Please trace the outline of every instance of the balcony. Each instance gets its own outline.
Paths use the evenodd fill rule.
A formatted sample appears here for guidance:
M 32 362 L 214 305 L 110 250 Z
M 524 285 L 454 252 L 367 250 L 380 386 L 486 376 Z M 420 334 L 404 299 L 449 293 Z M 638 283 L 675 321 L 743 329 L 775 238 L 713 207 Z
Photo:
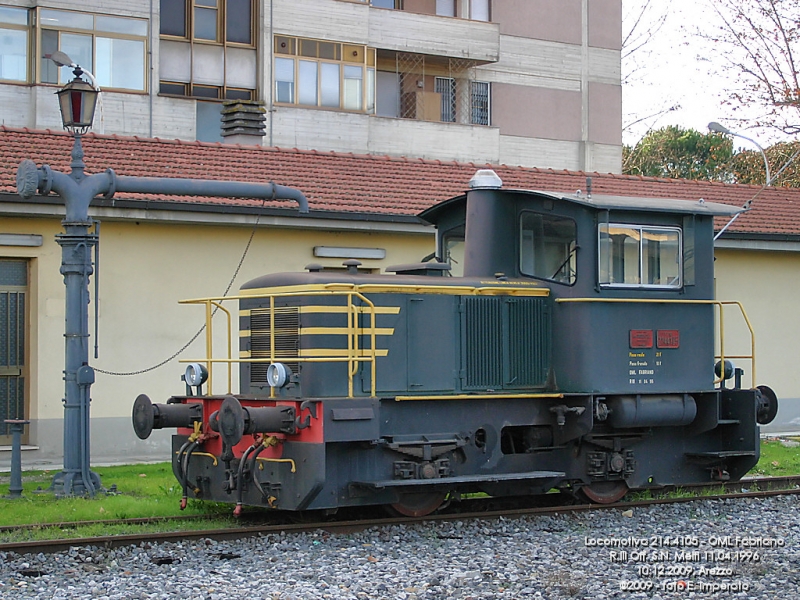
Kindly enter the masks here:
M 466 60 L 480 65 L 499 61 L 499 26 L 494 23 L 415 13 L 398 10 L 390 10 L 373 8 L 369 12 L 369 45 L 382 50 L 393 50 L 398 52 L 420 54 Z

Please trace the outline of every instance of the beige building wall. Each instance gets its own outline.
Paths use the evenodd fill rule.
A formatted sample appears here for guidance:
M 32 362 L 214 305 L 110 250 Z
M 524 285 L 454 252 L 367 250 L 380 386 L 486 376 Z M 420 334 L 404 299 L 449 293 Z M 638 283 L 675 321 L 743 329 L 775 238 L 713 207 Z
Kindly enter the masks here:
M 716 292 L 718 300 L 736 300 L 742 303 L 751 322 L 756 336 L 756 385 L 767 384 L 777 393 L 779 400 L 779 415 L 776 421 L 791 420 L 800 415 L 800 373 L 797 348 L 800 337 L 800 322 L 797 317 L 800 294 L 800 251 L 772 251 L 748 249 L 716 248 Z M 726 330 L 730 330 L 730 341 L 726 335 L 726 353 L 749 352 L 749 337 L 733 310 L 729 324 L 726 316 Z M 735 361 L 746 370 L 745 383 L 750 382 L 750 367 L 745 361 Z M 793 424 L 800 432 L 800 418 Z
M 146 442 L 136 438 L 131 427 L 131 404 L 139 393 L 147 393 L 154 402 L 165 402 L 171 395 L 185 393 L 180 377 L 186 367 L 176 360 L 156 370 L 130 376 L 111 376 L 98 371 L 131 372 L 146 369 L 170 357 L 192 338 L 204 323 L 203 308 L 178 304 L 183 299 L 222 295 L 235 271 L 253 229 L 254 217 L 248 217 L 243 225 L 188 224 L 180 222 L 116 221 L 104 218 L 101 231 L 99 334 L 99 359 L 93 359 L 95 303 L 90 308 L 90 364 L 98 370 L 92 390 L 91 429 L 93 464 L 115 461 L 167 458 L 170 432 L 156 432 Z M 31 425 L 23 461 L 26 468 L 61 461 L 63 450 L 63 394 L 65 291 L 60 271 L 61 251 L 54 238 L 61 231 L 60 218 L 3 218 L 2 233 L 40 234 L 44 239 L 41 248 L 0 246 L 0 258 L 25 258 L 30 260 L 28 402 Z M 314 258 L 313 246 L 332 246 L 385 248 L 385 260 L 362 260 L 364 268 L 384 270 L 387 265 L 417 262 L 434 249 L 434 233 L 416 226 L 415 233 L 390 233 L 373 223 L 361 223 L 362 231 L 335 231 L 323 228 L 326 224 L 303 218 L 305 229 L 260 226 L 229 295 L 235 295 L 243 283 L 267 272 L 300 271 L 310 262 L 339 268 L 344 259 Z M 216 356 L 224 356 L 226 326 L 220 312 L 214 320 Z M 201 335 L 179 358 L 196 359 L 205 357 L 205 335 Z M 231 301 L 225 305 L 234 312 L 233 353 L 238 356 L 238 305 Z M 227 375 L 216 366 L 214 393 L 227 393 Z M 7 466 L 11 455 L 7 448 L 0 452 L 0 468 Z M 203 218 L 224 221 L 226 216 L 210 214 Z M 239 385 L 234 367 L 234 391 Z M 89 291 L 94 300 L 94 280 Z

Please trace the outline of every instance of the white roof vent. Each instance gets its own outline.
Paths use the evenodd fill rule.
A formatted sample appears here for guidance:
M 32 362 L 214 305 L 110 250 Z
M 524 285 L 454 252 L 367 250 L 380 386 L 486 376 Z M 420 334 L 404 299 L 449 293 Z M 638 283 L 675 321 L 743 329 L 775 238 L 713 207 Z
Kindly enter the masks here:
M 499 176 L 491 169 L 479 169 L 469 182 L 469 189 L 498 189 L 502 187 L 503 183 Z

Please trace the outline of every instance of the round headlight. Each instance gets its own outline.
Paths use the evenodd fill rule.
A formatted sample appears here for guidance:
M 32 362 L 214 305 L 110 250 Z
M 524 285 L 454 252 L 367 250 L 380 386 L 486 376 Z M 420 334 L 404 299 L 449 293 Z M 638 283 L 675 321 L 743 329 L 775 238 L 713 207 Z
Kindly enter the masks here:
M 208 371 L 201 363 L 192 363 L 187 366 L 184 378 L 186 383 L 191 386 L 198 386 L 203 384 L 208 378 Z
M 282 387 L 287 383 L 292 374 L 290 368 L 281 363 L 271 363 L 267 370 L 267 381 L 270 386 L 276 388 Z

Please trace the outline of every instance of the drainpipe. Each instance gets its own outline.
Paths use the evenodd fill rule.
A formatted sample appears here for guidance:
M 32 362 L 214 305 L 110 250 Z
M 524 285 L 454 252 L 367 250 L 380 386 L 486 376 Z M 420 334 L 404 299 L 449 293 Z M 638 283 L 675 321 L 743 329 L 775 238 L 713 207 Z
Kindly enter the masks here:
M 153 0 L 150 0 L 149 5 L 149 12 L 150 16 L 149 27 L 148 54 L 149 58 L 148 63 L 149 69 L 148 78 L 149 92 L 148 96 L 149 110 L 149 128 L 148 137 L 153 139 L 153 96 L 155 92 L 153 85 L 153 73 L 154 69 L 153 64 L 153 29 L 154 9 Z
M 273 55 L 274 51 L 273 26 L 273 0 L 270 0 L 268 37 L 269 51 L 269 70 L 270 76 L 266 83 L 269 91 L 268 96 L 269 128 L 269 147 L 273 147 L 273 121 L 274 106 L 273 98 L 274 64 Z

